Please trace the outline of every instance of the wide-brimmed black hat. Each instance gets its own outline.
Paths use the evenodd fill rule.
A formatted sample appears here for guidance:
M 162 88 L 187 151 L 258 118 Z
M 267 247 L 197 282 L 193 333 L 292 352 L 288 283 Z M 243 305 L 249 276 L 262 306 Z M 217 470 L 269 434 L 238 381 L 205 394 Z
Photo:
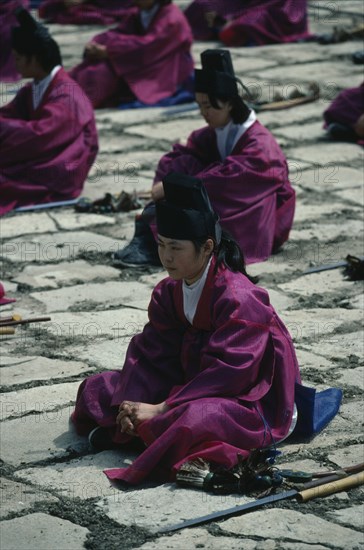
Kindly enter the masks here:
M 39 56 L 45 63 L 51 67 L 62 63 L 58 44 L 51 36 L 47 28 L 36 20 L 26 9 L 20 7 L 15 10 L 15 15 L 19 25 L 12 28 L 11 37 L 12 48 L 16 51 L 21 54 L 30 56 L 35 55 Z
M 208 49 L 201 53 L 201 59 L 202 69 L 195 69 L 195 92 L 207 93 L 219 96 L 225 96 L 230 97 L 238 94 L 238 87 L 229 50 L 219 49 Z
M 156 202 L 156 216 L 158 233 L 164 237 L 181 240 L 193 240 L 211 237 L 218 243 L 221 237 L 221 229 L 219 223 L 219 219 L 212 207 L 204 185 L 200 179 L 174 172 L 166 176 L 163 180 L 164 193 L 165 195 L 164 200 Z

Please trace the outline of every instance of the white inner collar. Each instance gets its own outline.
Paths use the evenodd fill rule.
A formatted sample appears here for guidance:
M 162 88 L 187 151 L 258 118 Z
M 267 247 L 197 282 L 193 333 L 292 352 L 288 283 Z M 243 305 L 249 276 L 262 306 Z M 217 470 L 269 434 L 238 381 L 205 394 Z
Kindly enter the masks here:
M 56 65 L 52 70 L 46 77 L 41 80 L 37 82 L 33 81 L 32 86 L 32 92 L 33 108 L 37 110 L 37 108 L 41 102 L 44 95 L 48 87 L 55 76 L 61 68 L 61 65 Z
M 199 279 L 190 285 L 187 285 L 184 280 L 182 285 L 183 295 L 183 307 L 185 316 L 190 323 L 192 324 L 196 311 L 198 303 L 202 293 L 205 284 L 212 259 L 211 257 L 200 279 Z
M 232 120 L 225 126 L 221 128 L 216 128 L 215 131 L 217 139 L 217 146 L 222 160 L 225 160 L 226 157 L 230 155 L 236 144 L 243 134 L 253 125 L 256 120 L 256 114 L 252 109 L 246 121 L 242 124 L 235 124 Z
M 144 29 L 146 30 L 149 26 L 153 18 L 157 12 L 160 6 L 158 1 L 150 10 L 141 10 L 140 13 L 141 22 Z

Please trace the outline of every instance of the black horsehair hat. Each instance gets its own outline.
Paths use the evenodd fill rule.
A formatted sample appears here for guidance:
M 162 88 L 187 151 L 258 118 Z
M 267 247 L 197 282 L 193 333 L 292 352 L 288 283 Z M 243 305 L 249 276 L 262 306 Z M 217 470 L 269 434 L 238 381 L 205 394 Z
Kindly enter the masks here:
M 15 10 L 15 15 L 19 25 L 12 28 L 11 38 L 12 48 L 21 54 L 30 56 L 37 55 L 46 69 L 52 69 L 54 66 L 62 64 L 61 56 L 57 42 L 51 36 L 48 30 L 45 26 L 38 22 L 33 17 L 26 9 L 20 7 Z
M 163 236 L 169 238 L 183 240 L 193 240 L 211 237 L 219 244 L 221 236 L 221 229 L 219 223 L 219 219 L 212 207 L 205 188 L 201 180 L 184 174 L 174 172 L 167 175 L 163 180 L 163 184 L 165 196 L 164 200 L 156 202 L 156 216 L 158 233 Z
M 195 92 L 208 93 L 218 96 L 225 96 L 229 97 L 238 95 L 237 79 L 236 79 L 229 50 L 219 49 L 208 49 L 201 53 L 201 59 L 202 69 L 195 69 Z

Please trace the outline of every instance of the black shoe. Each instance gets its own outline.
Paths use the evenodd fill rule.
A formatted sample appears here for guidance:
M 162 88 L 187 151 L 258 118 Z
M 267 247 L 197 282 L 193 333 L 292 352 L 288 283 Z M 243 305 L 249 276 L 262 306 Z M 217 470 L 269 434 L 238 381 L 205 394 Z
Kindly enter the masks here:
M 158 247 L 151 230 L 149 226 L 141 217 L 135 220 L 135 233 L 131 242 L 123 249 L 116 252 L 113 256 L 113 261 L 114 265 L 118 265 L 126 267 L 162 266 L 158 254 Z
M 121 447 L 113 442 L 107 429 L 99 426 L 95 428 L 89 433 L 88 438 L 89 443 L 92 449 L 93 450 L 98 452 L 106 450 L 111 450 L 116 449 Z
M 360 51 L 354 52 L 352 55 L 352 60 L 354 64 L 364 64 L 364 50 L 362 50 Z
M 328 136 L 333 140 L 337 141 L 356 142 L 358 139 L 358 137 L 353 129 L 348 126 L 338 123 L 330 123 L 327 129 Z
M 89 433 L 88 438 L 91 449 L 96 452 L 101 452 L 107 450 L 118 450 L 123 449 L 136 452 L 142 452 L 146 449 L 146 444 L 138 437 L 133 437 L 128 441 L 122 444 L 118 444 L 113 441 L 110 436 L 108 429 L 99 426 L 95 428 Z

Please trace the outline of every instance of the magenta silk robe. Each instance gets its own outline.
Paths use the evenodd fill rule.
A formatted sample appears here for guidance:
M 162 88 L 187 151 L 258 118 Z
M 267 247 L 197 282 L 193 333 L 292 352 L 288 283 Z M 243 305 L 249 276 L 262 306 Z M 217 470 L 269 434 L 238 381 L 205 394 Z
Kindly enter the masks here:
M 122 97 L 126 102 L 136 98 L 146 104 L 153 104 L 174 94 L 180 86 L 190 78 L 193 70 L 193 62 L 190 52 L 192 41 L 192 33 L 185 17 L 177 6 L 171 4 L 160 7 L 146 31 L 141 26 L 139 10 L 131 9 L 120 24 L 115 28 L 95 36 L 92 41 L 106 46 L 109 59 L 95 62 L 86 59 L 69 73 L 86 92 L 95 108 L 120 105 Z
M 10 103 L 0 110 L 0 215 L 20 206 L 72 199 L 80 195 L 85 180 L 98 151 L 98 141 L 93 110 L 91 104 L 78 85 L 61 68 L 50 84 L 38 108 L 33 110 L 31 84 L 24 86 Z
M 340 123 L 352 128 L 358 120 L 364 113 L 364 81 L 360 86 L 343 90 L 333 101 L 323 115 L 326 127 L 331 123 Z M 360 144 L 364 144 L 364 140 L 358 137 L 358 141 Z
M 206 20 L 206 13 L 213 11 L 228 21 L 228 25 L 219 32 L 218 38 L 227 46 L 244 46 L 269 44 L 290 42 L 309 37 L 307 18 L 307 0 L 227 0 L 223 2 L 216 0 L 195 0 L 186 8 L 185 13 L 193 31 L 194 37 L 199 40 L 209 40 L 217 38 L 208 26 Z
M 64 24 L 100 24 L 109 25 L 121 19 L 125 14 L 126 10 L 133 5 L 132 0 L 88 0 L 79 5 L 71 6 L 67 8 L 64 1 L 60 0 L 43 0 L 38 9 L 39 17 L 53 23 Z
M 221 226 L 231 233 L 242 249 L 246 263 L 252 263 L 265 260 L 287 240 L 293 221 L 295 205 L 295 192 L 289 181 L 287 163 L 284 155 L 274 137 L 266 128 L 256 121 L 239 139 L 230 155 L 223 162 L 218 151 L 215 130 L 206 127 L 193 132 L 189 137 L 186 146 L 175 144 L 171 152 L 162 157 L 156 171 L 155 182 L 161 181 L 166 174 L 175 171 L 197 177 L 203 181 L 214 209 L 219 214 Z
M 29 0 L 0 0 L 0 30 L 1 28 L 0 37 L 0 81 L 5 82 L 13 82 L 19 80 L 21 77 L 16 69 L 15 62 L 12 55 L 11 44 L 11 28 L 18 25 L 14 12 L 16 8 L 21 5 L 27 8 L 29 4 Z
M 131 466 L 125 469 L 112 469 L 105 472 L 110 479 L 120 479 L 132 484 L 137 484 L 147 477 L 163 480 L 173 479 L 176 471 L 183 462 L 199 457 L 230 468 L 236 464 L 238 453 L 247 458 L 250 449 L 268 446 L 284 437 L 290 428 L 294 405 L 294 386 L 301 381 L 294 348 L 287 330 L 270 304 L 267 292 L 251 283 L 243 274 L 233 272 L 222 266 L 215 275 L 213 260 L 192 325 L 186 319 L 183 312 L 182 282 L 166 278 L 154 288 L 149 308 L 149 321 L 142 333 L 132 337 L 122 371 L 109 371 L 91 376 L 81 384 L 72 418 L 80 434 L 86 434 L 97 425 L 109 428 L 114 440 L 121 443 L 131 438 L 119 432 L 115 422 L 118 406 L 124 399 L 155 404 L 166 401 L 170 410 L 140 424 L 136 431 L 147 447 Z

